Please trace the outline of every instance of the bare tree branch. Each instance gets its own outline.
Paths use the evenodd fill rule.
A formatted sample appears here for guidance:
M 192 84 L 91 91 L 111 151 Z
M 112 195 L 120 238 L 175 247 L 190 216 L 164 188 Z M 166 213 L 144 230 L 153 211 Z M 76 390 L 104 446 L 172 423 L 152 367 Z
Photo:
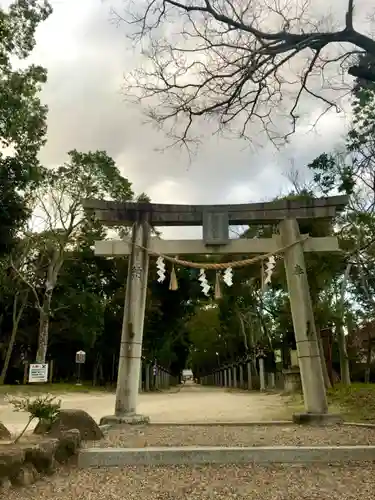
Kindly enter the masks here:
M 14 262 L 12 257 L 10 257 L 10 262 L 11 266 L 15 273 L 18 277 L 32 292 L 34 296 L 36 304 L 39 310 L 41 309 L 41 304 L 39 298 L 38 292 L 37 292 L 36 288 L 26 276 L 26 274 L 22 272 L 19 268 Z
M 295 164 L 294 158 L 289 158 L 290 166 L 288 171 L 283 174 L 291 184 L 294 191 L 296 195 L 300 195 L 304 193 L 312 191 L 313 187 L 312 181 L 308 182 L 305 178 L 301 177 L 301 170 Z
M 348 0 L 348 6 L 346 16 L 346 29 L 350 31 L 354 30 L 353 29 L 353 24 L 354 4 L 354 0 Z
M 132 31 L 130 36 L 147 60 L 126 77 L 124 90 L 129 99 L 143 105 L 149 118 L 159 126 L 165 128 L 173 141 L 187 145 L 194 139 L 193 125 L 204 119 L 214 120 L 218 125 L 217 130 L 235 129 L 241 137 L 252 140 L 251 124 L 260 123 L 270 139 L 275 143 L 282 143 L 294 132 L 299 119 L 301 98 L 318 100 L 320 116 L 332 108 L 338 112 L 341 108 L 340 100 L 351 90 L 344 78 L 352 62 L 352 54 L 375 54 L 375 40 L 355 30 L 353 25 L 355 0 L 348 0 L 341 28 L 333 29 L 328 17 L 315 21 L 310 12 L 312 2 L 305 0 L 297 2 L 281 0 L 147 0 L 143 11 L 137 13 L 135 1 L 125 0 L 129 7 L 124 16 L 116 15 L 117 22 L 126 22 Z M 280 119 L 288 118 L 289 130 L 280 134 Z M 338 85 L 334 82 L 341 78 Z

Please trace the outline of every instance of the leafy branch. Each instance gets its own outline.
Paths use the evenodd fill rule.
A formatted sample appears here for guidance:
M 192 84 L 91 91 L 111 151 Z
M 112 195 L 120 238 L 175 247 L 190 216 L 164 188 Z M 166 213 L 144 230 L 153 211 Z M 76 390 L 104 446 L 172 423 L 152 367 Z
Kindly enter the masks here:
M 14 443 L 17 443 L 25 433 L 33 420 L 36 419 L 52 424 L 58 417 L 61 405 L 61 400 L 57 401 L 55 396 L 45 395 L 33 399 L 28 397 L 22 398 L 8 398 L 8 402 L 13 406 L 15 412 L 24 412 L 29 413 L 29 418 L 27 424 L 19 435 L 15 438 Z

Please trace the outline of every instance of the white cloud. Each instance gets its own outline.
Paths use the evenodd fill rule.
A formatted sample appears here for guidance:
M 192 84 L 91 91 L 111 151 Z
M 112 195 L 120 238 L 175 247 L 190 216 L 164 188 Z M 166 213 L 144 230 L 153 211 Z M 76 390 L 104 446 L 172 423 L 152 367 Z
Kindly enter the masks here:
M 110 3 L 98 0 L 52 0 L 54 14 L 38 31 L 38 43 L 32 59 L 48 68 L 49 79 L 42 96 L 49 107 L 49 120 L 48 142 L 41 155 L 42 161 L 48 165 L 55 165 L 65 160 L 67 151 L 74 148 L 85 151 L 89 150 L 104 149 L 117 161 L 122 171 L 134 185 L 137 192 L 146 191 L 155 202 L 183 203 L 231 203 L 262 200 L 278 195 L 287 183 L 284 174 L 290 166 L 290 158 L 301 169 L 316 156 L 339 141 L 345 129 L 345 117 L 330 113 L 321 120 L 316 132 L 310 132 L 307 126 L 302 125 L 287 147 L 279 152 L 269 145 L 250 148 L 238 140 L 226 140 L 215 136 L 206 138 L 198 153 L 190 162 L 180 149 L 166 150 L 162 153 L 156 152 L 166 143 L 163 134 L 143 123 L 140 111 L 126 103 L 121 92 L 122 75 L 137 62 L 124 35 L 124 26 L 118 27 L 110 21 Z M 166 231 L 174 236 L 189 233 L 194 229 L 188 228 L 173 233 L 174 229 Z

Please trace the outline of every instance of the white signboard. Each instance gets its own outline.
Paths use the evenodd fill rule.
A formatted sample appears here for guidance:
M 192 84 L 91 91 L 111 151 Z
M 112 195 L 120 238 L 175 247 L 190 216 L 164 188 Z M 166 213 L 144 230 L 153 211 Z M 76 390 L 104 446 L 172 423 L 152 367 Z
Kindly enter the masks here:
M 81 350 L 81 351 L 76 352 L 76 363 L 79 364 L 84 364 L 85 362 L 86 357 L 86 353 L 85 352 Z
M 30 364 L 29 369 L 29 383 L 46 382 L 48 381 L 48 365 L 47 363 L 45 364 Z

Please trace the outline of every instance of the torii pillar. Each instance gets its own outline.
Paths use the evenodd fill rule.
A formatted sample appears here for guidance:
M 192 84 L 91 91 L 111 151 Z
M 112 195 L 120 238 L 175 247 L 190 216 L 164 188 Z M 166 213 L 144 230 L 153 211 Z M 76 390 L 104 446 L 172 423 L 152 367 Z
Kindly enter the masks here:
M 148 223 L 147 213 L 138 212 L 137 218 L 132 227 L 127 281 L 121 338 L 115 406 L 115 414 L 101 418 L 100 424 L 129 423 L 134 424 L 149 423 L 149 417 L 137 413 L 137 402 L 139 391 L 139 383 L 141 376 L 141 367 L 143 332 L 147 289 L 149 258 L 148 253 L 145 249 L 149 246 L 150 227 Z
M 301 243 L 297 243 L 286 250 L 284 254 L 284 261 L 294 330 L 304 399 L 305 412 L 293 415 L 293 420 L 298 423 L 338 423 L 343 419 L 337 414 L 329 414 L 318 341 L 305 263 L 303 247 Z M 279 225 L 282 246 L 288 246 L 301 239 L 298 223 L 296 219 L 285 218 Z

